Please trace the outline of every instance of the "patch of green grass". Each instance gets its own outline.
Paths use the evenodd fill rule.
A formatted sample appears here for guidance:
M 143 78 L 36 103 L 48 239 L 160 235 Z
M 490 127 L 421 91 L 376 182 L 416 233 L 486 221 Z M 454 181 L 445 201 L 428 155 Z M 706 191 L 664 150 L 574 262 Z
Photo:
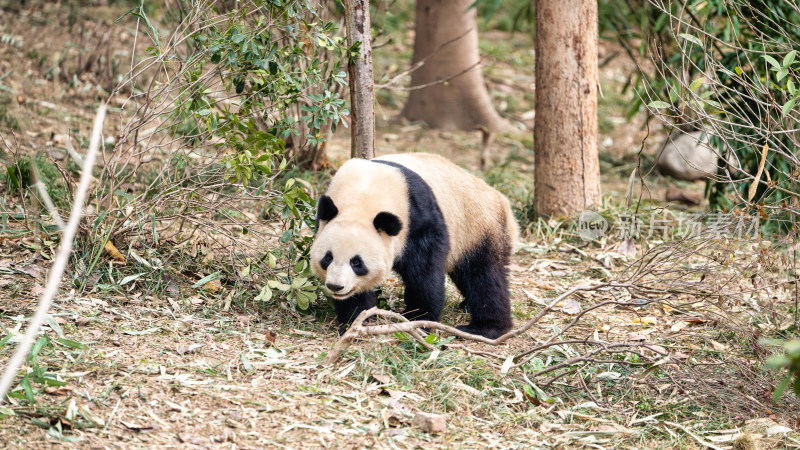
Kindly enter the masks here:
M 0 419 L 4 419 L 11 415 L 25 414 L 30 415 L 32 424 L 48 429 L 48 434 L 55 437 L 51 430 L 51 423 L 60 428 L 58 421 L 65 415 L 66 402 L 55 404 L 48 395 L 43 395 L 47 388 L 58 388 L 72 385 L 70 381 L 64 379 L 63 371 L 68 369 L 85 368 L 84 358 L 88 352 L 88 346 L 74 339 L 71 333 L 65 333 L 65 328 L 58 324 L 55 315 L 48 316 L 42 334 L 35 340 L 27 358 L 27 368 L 20 371 L 8 397 L 13 399 L 11 408 L 4 408 L 0 413 Z M 4 313 L 0 315 L 0 331 L 5 337 L 0 340 L 0 358 L 8 358 L 17 346 L 16 340 L 12 340 L 12 334 L 2 321 L 18 322 L 23 320 L 21 316 L 12 318 L 8 317 Z M 77 417 L 70 425 L 70 429 L 90 428 L 94 425 Z
M 33 186 L 37 182 L 35 173 L 38 172 L 39 179 L 45 186 L 48 194 L 57 208 L 62 209 L 67 209 L 70 204 L 70 197 L 61 173 L 53 161 L 48 158 L 46 154 L 40 152 L 31 157 L 24 158 L 6 168 L 5 178 L 10 192 L 19 195 L 25 190 Z M 37 191 L 36 196 L 40 196 Z
M 48 55 L 39 51 L 35 49 L 30 49 L 26 51 L 26 57 L 34 62 L 38 67 L 42 67 L 46 64 L 48 59 Z
M 12 104 L 12 98 L 6 93 L 0 93 L 0 128 L 4 128 L 10 130 L 19 131 L 20 127 L 17 118 L 13 115 L 11 106 Z
M 513 52 L 515 48 L 514 42 L 510 40 L 498 40 L 482 39 L 479 43 L 479 49 L 481 53 L 496 59 L 505 61 L 508 58 L 509 54 Z

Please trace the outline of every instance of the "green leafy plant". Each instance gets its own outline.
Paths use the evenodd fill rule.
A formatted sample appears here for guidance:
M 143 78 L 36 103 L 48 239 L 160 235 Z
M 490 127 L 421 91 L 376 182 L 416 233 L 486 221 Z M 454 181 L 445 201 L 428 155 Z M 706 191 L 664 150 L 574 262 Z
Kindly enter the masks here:
M 302 310 L 307 310 L 316 299 L 321 291 L 320 286 L 313 277 L 309 254 L 313 241 L 313 237 L 301 231 L 303 226 L 314 229 L 315 223 L 314 216 L 316 203 L 301 186 L 295 178 L 290 178 L 286 183 L 282 199 L 284 204 L 280 215 L 288 221 L 289 226 L 281 235 L 279 239 L 281 243 L 286 245 L 287 259 L 295 262 L 288 271 L 276 273 L 274 277 L 266 281 L 255 300 L 260 301 L 269 301 L 278 292 L 294 306 Z M 277 267 L 277 258 L 270 252 L 266 257 L 270 267 Z
M 765 363 L 765 367 L 773 369 L 777 369 L 785 373 L 785 374 L 773 393 L 773 401 L 777 402 L 780 397 L 791 385 L 794 394 L 800 397 L 800 339 L 786 341 L 783 345 L 784 353 L 772 355 Z
M 97 236 L 116 241 L 134 238 L 156 250 L 159 244 L 197 239 L 207 245 L 220 244 L 219 234 L 235 249 L 223 251 L 232 257 L 211 269 L 196 263 L 196 272 L 218 272 L 221 283 L 250 291 L 258 301 L 281 301 L 306 311 L 318 297 L 318 285 L 312 280 L 308 254 L 312 239 L 315 203 L 309 194 L 310 186 L 288 175 L 321 160 L 325 141 L 338 125 L 347 125 L 348 110 L 340 94 L 346 83 L 342 65 L 358 48 L 348 48 L 322 2 L 298 0 L 248 0 L 226 6 L 225 13 L 215 9 L 210 1 L 180 2 L 184 15 L 169 27 L 179 31 L 167 36 L 149 21 L 150 13 L 135 7 L 130 12 L 152 42 L 140 65 L 157 70 L 135 72 L 122 83 L 145 88 L 152 102 L 139 110 L 115 145 L 115 154 L 122 154 L 132 146 L 141 145 L 137 132 L 155 136 L 144 143 L 141 159 L 105 169 L 104 174 L 116 174 L 105 183 L 99 183 Z M 269 210 L 267 219 L 281 224 L 258 224 L 253 210 Z M 132 193 L 119 189 L 127 182 L 144 187 Z M 153 79 L 146 86 L 142 82 L 145 75 Z M 139 168 L 144 165 L 153 169 L 145 173 Z
M 6 395 L 21 400 L 32 406 L 36 404 L 37 397 L 48 387 L 55 387 L 66 386 L 68 383 L 62 379 L 58 373 L 49 371 L 46 365 L 42 364 L 41 359 L 47 355 L 61 353 L 70 353 L 74 352 L 81 353 L 88 348 L 86 345 L 74 340 L 67 338 L 62 328 L 52 316 L 47 316 L 47 324 L 56 335 L 55 339 L 51 339 L 49 335 L 44 334 L 35 341 L 27 357 L 26 362 L 30 366 L 30 370 L 21 375 L 18 386 L 22 389 L 16 389 Z M 21 339 L 20 334 L 11 332 L 0 324 L 6 335 L 0 342 L 0 354 L 12 350 Z M 0 412 L 0 416 L 4 413 Z
M 172 128 L 192 143 L 209 135 L 222 138 L 225 146 L 236 151 L 223 159 L 237 181 L 249 182 L 258 172 L 271 176 L 275 168 L 268 161 L 280 161 L 286 150 L 286 142 L 292 140 L 293 152 L 288 156 L 298 162 L 316 157 L 328 131 L 335 132 L 337 126 L 349 113 L 338 92 L 347 83 L 341 65 L 351 50 L 345 47 L 342 39 L 335 36 L 337 29 L 334 22 L 321 19 L 312 3 L 296 1 L 254 1 L 232 14 L 227 22 L 214 22 L 193 34 L 191 46 L 196 62 L 186 73 L 174 113 L 178 119 Z M 223 102 L 211 95 L 207 73 L 209 66 L 213 67 L 228 96 Z

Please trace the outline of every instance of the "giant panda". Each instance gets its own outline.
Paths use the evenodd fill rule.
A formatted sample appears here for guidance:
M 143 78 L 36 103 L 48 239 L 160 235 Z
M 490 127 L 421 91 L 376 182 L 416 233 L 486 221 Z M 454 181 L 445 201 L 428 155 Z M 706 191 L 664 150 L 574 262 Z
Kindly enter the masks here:
M 445 299 L 445 274 L 449 275 L 465 299 L 459 306 L 471 315 L 471 323 L 457 327 L 469 333 L 496 339 L 512 327 L 506 265 L 517 244 L 519 229 L 506 198 L 483 181 L 436 154 L 409 153 L 382 156 L 371 160 L 351 159 L 341 166 L 317 204 L 317 231 L 310 253 L 313 269 L 332 294 L 341 333 L 360 312 L 376 305 L 375 290 L 394 269 L 402 278 L 405 285 L 405 316 L 410 319 L 438 321 Z

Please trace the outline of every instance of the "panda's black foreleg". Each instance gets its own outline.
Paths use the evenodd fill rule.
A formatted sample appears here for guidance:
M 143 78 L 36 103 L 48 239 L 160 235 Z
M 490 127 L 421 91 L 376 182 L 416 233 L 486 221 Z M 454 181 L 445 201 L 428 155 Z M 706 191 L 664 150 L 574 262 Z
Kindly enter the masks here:
M 344 300 L 334 300 L 334 306 L 337 317 L 340 324 L 339 329 L 340 334 L 344 333 L 355 318 L 363 311 L 376 306 L 376 295 L 373 290 L 368 291 L 356 294 Z
M 401 275 L 405 285 L 404 299 L 406 307 L 403 315 L 412 320 L 425 320 L 438 321 L 444 305 L 445 293 L 445 261 L 449 247 L 449 243 L 443 221 L 430 224 L 413 233 L 407 242 L 402 259 L 396 262 L 393 268 Z
M 406 307 L 403 315 L 411 320 L 423 320 L 438 321 L 444 305 L 445 293 L 445 274 L 442 262 L 438 267 L 416 268 L 408 273 L 402 274 L 405 286 L 405 303 Z
M 464 305 L 471 318 L 470 324 L 456 327 L 471 334 L 477 334 L 493 339 L 500 336 L 509 330 L 512 325 L 507 279 L 507 269 L 508 255 L 504 252 L 494 250 L 489 239 L 485 241 L 467 254 L 456 265 L 450 276 L 465 299 L 460 306 Z

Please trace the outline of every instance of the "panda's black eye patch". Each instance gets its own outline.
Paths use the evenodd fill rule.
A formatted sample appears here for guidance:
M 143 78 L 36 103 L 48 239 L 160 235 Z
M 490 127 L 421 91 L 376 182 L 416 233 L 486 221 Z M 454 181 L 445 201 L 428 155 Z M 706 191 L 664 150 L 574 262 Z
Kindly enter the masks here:
M 359 255 L 357 255 L 351 258 L 350 263 L 351 267 L 355 274 L 359 276 L 363 276 L 367 274 L 369 269 L 364 265 L 363 261 Z
M 325 255 L 320 262 L 320 265 L 323 270 L 327 270 L 327 269 L 332 262 L 333 261 L 333 257 L 331 251 L 327 251 Z

